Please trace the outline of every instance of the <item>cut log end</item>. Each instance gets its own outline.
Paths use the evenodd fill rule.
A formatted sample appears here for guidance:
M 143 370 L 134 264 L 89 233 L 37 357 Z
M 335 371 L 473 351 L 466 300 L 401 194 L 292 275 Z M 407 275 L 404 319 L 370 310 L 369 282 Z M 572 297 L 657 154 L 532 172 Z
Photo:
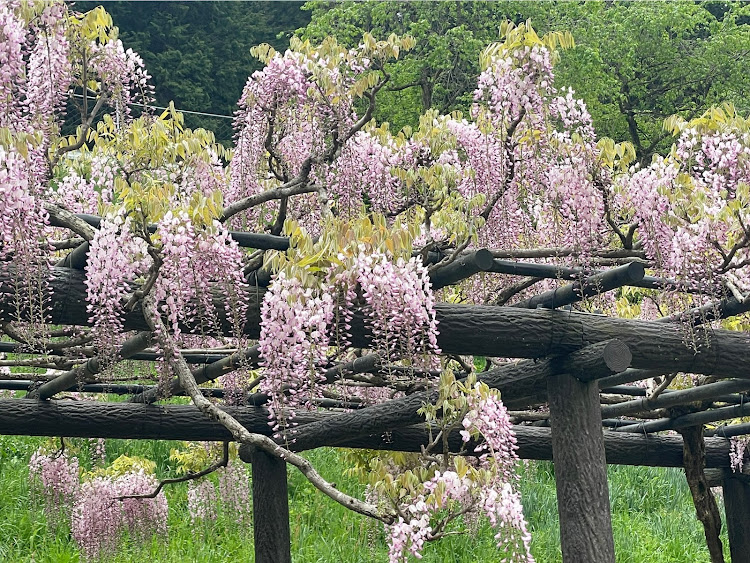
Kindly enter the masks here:
M 622 341 L 614 339 L 607 343 L 603 351 L 603 358 L 606 364 L 615 374 L 625 370 L 630 366 L 632 359 L 632 354 L 629 347 Z

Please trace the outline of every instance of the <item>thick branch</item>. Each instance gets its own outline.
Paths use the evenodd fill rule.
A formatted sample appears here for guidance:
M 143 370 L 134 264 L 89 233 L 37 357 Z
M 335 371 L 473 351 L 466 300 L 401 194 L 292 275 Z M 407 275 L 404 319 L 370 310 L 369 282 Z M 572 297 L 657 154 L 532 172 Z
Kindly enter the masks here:
M 44 206 L 50 218 L 50 223 L 52 226 L 68 228 L 75 233 L 87 241 L 92 240 L 95 234 L 96 229 L 90 225 L 84 220 L 64 208 L 50 202 L 45 202 Z
M 692 495 L 697 516 L 703 525 L 707 544 L 712 563 L 724 563 L 722 544 L 720 539 L 721 519 L 717 505 L 710 488 L 704 471 L 705 465 L 705 447 L 702 426 L 684 428 L 679 431 L 684 441 L 684 464 L 686 478 Z
M 677 430 L 688 427 L 693 426 L 750 415 L 750 403 L 712 409 L 701 412 L 692 413 L 672 418 L 664 418 L 643 423 L 629 425 L 617 429 L 618 432 L 647 433 L 668 430 Z

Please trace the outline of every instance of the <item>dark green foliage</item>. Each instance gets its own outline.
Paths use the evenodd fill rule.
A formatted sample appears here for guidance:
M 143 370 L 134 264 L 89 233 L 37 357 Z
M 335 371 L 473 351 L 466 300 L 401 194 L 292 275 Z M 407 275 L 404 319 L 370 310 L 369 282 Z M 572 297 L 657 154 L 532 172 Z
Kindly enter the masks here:
M 120 36 L 126 49 L 131 48 L 142 56 L 156 88 L 157 105 L 166 106 L 171 100 L 180 109 L 231 116 L 236 109 L 238 100 L 249 75 L 261 68 L 259 61 L 249 53 L 254 45 L 266 42 L 281 50 L 286 49 L 291 31 L 309 22 L 309 14 L 300 10 L 300 2 L 107 2 L 105 7 L 120 30 Z M 185 123 L 190 127 L 204 127 L 213 129 L 221 140 L 231 139 L 231 121 L 187 115 Z M 82 11 L 92 9 L 98 2 L 75 2 L 75 8 Z
M 734 102 L 742 112 L 749 110 L 750 68 L 747 61 L 750 50 L 750 5 L 734 2 L 598 2 L 331 2 L 316 0 L 304 5 L 312 14 L 312 22 L 299 33 L 313 40 L 335 34 L 342 43 L 354 45 L 366 30 L 379 37 L 392 32 L 412 34 L 417 40 L 417 48 L 389 67 L 393 77 L 391 89 L 406 88 L 398 92 L 382 91 L 376 117 L 397 126 L 415 125 L 421 112 L 432 106 L 442 112 L 468 109 L 476 82 L 479 53 L 489 43 L 498 39 L 499 23 L 507 18 L 517 23 L 530 18 L 539 34 L 554 30 L 572 32 L 578 47 L 563 53 L 557 69 L 558 85 L 571 86 L 588 103 L 598 135 L 634 143 L 640 160 L 648 161 L 653 153 L 666 150 L 672 141 L 662 130 L 663 119 L 678 112 L 686 118 L 695 117 L 711 105 L 726 101 Z
M 747 24 L 748 6 L 739 3 L 657 2 L 569 2 L 550 7 L 547 17 L 550 28 L 567 29 L 573 33 L 578 47 L 565 53 L 556 71 L 561 83 L 571 85 L 588 104 L 599 135 L 632 142 L 641 161 L 646 163 L 654 153 L 666 151 L 673 141 L 662 128 L 663 119 L 674 114 L 680 114 L 687 119 L 698 116 L 709 107 L 726 101 L 733 102 L 743 114 L 749 110 L 750 70 L 746 57 L 750 50 L 750 28 Z
M 498 39 L 498 24 L 505 19 L 523 20 L 515 11 L 524 7 L 510 2 L 351 2 L 333 3 L 322 0 L 307 2 L 304 8 L 312 13 L 312 22 L 299 32 L 303 38 L 318 41 L 328 35 L 335 35 L 339 42 L 349 47 L 356 46 L 365 32 L 370 32 L 377 38 L 385 38 L 391 33 L 412 35 L 417 41 L 416 47 L 387 69 L 392 75 L 391 84 L 382 91 L 379 97 L 380 108 L 375 112 L 376 119 L 389 122 L 397 129 L 407 125 L 414 127 L 418 124 L 419 116 L 427 109 L 433 107 L 444 113 L 456 110 L 468 111 L 479 72 L 479 54 L 486 45 Z

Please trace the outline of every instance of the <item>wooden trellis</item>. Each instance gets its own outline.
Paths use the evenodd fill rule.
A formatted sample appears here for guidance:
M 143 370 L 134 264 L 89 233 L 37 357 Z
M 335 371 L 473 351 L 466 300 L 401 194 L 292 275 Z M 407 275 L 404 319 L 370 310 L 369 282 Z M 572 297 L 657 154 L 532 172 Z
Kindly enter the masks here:
M 698 291 L 670 280 L 648 276 L 638 261 L 599 272 L 504 260 L 488 249 L 468 252 L 432 275 L 433 287 L 444 287 L 483 271 L 567 280 L 560 288 L 509 306 L 437 305 L 442 353 L 519 359 L 484 370 L 478 378 L 499 391 L 514 417 L 520 458 L 554 460 L 564 561 L 597 562 L 615 561 L 606 473 L 606 463 L 661 466 L 683 466 L 683 439 L 679 436 L 654 434 L 664 430 L 690 428 L 750 414 L 745 393 L 750 390 L 750 338 L 748 334 L 700 326 L 705 322 L 750 311 L 750 302 L 717 295 L 715 304 L 654 322 L 621 319 L 561 309 L 585 298 L 626 285 Z M 0 400 L 0 430 L 1 434 L 146 439 L 225 440 L 232 438 L 223 426 L 202 416 L 193 406 L 154 405 L 158 396 L 155 387 L 100 383 L 96 377 L 102 367 L 95 356 L 78 363 L 47 349 L 49 365 L 63 371 L 47 377 L 39 374 L 3 374 L 0 388 L 29 390 L 29 398 Z M 318 403 L 319 411 L 297 414 L 292 449 L 303 450 L 326 446 L 415 451 L 428 442 L 428 432 L 417 409 L 438 397 L 434 390 L 408 390 L 403 397 L 372 406 L 329 399 Z M 241 456 L 253 465 L 256 554 L 257 562 L 290 560 L 285 463 L 256 450 L 242 449 Z M 720 473 L 709 473 L 710 481 L 724 485 L 732 561 L 750 561 L 750 488 L 744 477 L 730 472 L 728 436 L 750 433 L 748 425 L 734 425 L 705 438 L 705 466 Z M 48 322 L 55 325 L 88 325 L 83 268 L 88 246 L 84 243 L 50 271 Z M 258 365 L 258 346 L 236 351 L 185 352 L 197 382 L 209 382 L 239 366 Z M 655 398 L 642 396 L 644 391 L 627 383 L 680 371 L 711 376 L 711 382 L 692 389 L 664 392 Z M 124 329 L 137 332 L 119 349 L 119 359 L 151 361 L 158 358 L 141 311 L 137 308 L 125 317 Z M 377 375 L 395 369 L 373 353 L 351 362 L 329 365 L 324 375 L 329 383 L 354 374 Z M 225 408 L 252 432 L 269 435 L 267 397 L 257 393 L 247 397 L 249 406 Z M 259 337 L 260 307 L 270 275 L 259 269 L 251 273 L 245 332 L 250 339 Z M 18 310 L 12 296 L 14 274 L 11 263 L 0 263 L 0 321 L 17 319 Z M 126 403 L 54 400 L 56 395 L 67 390 L 132 395 Z M 261 249 L 286 249 L 289 241 L 283 237 L 245 233 L 231 233 L 241 245 Z M 357 347 L 367 347 L 370 342 L 362 311 L 354 311 L 350 341 Z M 1 342 L 0 353 L 43 353 L 24 343 Z M 221 296 L 215 298 L 220 330 L 231 331 Z M 460 449 L 461 437 L 455 432 L 447 441 L 454 452 Z M 528 412 L 531 407 L 547 404 L 550 412 Z M 99 218 L 79 215 L 79 219 L 95 226 Z M 176 380 L 171 383 L 171 393 L 179 394 L 181 390 Z M 221 389 L 206 390 L 207 395 L 221 396 Z M 691 338 L 687 340 L 685 326 L 691 326 Z

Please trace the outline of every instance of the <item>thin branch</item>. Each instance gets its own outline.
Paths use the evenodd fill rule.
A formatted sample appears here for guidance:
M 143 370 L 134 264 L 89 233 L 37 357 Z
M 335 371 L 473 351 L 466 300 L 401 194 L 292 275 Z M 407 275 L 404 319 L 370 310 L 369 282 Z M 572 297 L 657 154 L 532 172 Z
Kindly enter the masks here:
M 513 136 L 518 126 L 525 116 L 525 109 L 521 109 L 518 117 L 507 127 L 505 143 L 506 158 L 508 159 L 508 167 L 505 173 L 505 177 L 502 185 L 487 203 L 480 216 L 486 221 L 495 205 L 505 192 L 512 181 L 515 173 L 515 161 L 514 152 L 515 144 L 513 141 Z
M 74 144 L 63 147 L 59 147 L 53 156 L 50 162 L 50 168 L 54 168 L 65 153 L 77 150 L 81 148 L 85 142 L 86 136 L 95 117 L 98 113 L 107 98 L 107 94 L 102 94 L 97 101 L 97 102 L 91 112 L 82 123 L 78 139 Z
M 220 220 L 224 222 L 233 216 L 241 212 L 266 202 L 296 195 L 315 192 L 319 189 L 317 185 L 309 185 L 307 182 L 312 163 L 310 158 L 303 165 L 303 169 L 297 177 L 280 186 L 252 196 L 247 197 L 232 203 L 223 210 Z
M 545 278 L 537 277 L 527 277 L 522 280 L 507 287 L 502 290 L 493 301 L 493 305 L 501 306 L 505 305 L 513 296 L 543 280 Z
M 411 82 L 401 85 L 397 85 L 389 86 L 385 91 L 394 92 L 401 91 L 413 87 L 422 86 L 422 81 L 415 81 Z
M 115 497 L 116 500 L 133 499 L 147 499 L 156 497 L 166 485 L 184 482 L 197 479 L 207 475 L 219 469 L 228 465 L 229 459 L 229 442 L 224 441 L 223 444 L 222 458 L 212 464 L 208 467 L 198 472 L 192 473 L 188 473 L 182 477 L 165 479 L 160 481 L 155 489 L 151 493 L 138 495 L 126 495 Z
M 655 399 L 664 391 L 665 391 L 675 378 L 677 375 L 677 373 L 672 373 L 664 376 L 664 380 L 656 387 L 651 395 L 646 398 L 650 401 Z

